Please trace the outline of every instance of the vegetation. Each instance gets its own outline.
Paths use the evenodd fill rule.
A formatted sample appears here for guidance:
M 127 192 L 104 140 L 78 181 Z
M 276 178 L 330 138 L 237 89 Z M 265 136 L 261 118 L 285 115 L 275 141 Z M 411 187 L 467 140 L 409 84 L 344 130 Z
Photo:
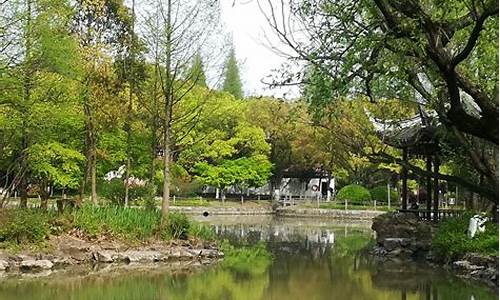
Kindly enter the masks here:
M 0 220 L 0 242 L 3 246 L 19 248 L 35 246 L 43 246 L 46 242 L 50 235 L 58 235 L 66 233 L 73 234 L 75 230 L 90 240 L 105 237 L 131 242 L 147 241 L 153 239 L 169 240 L 174 239 L 193 239 L 214 240 L 213 231 L 206 226 L 193 221 L 181 213 L 170 213 L 166 228 L 161 226 L 161 213 L 157 210 L 133 209 L 116 206 L 96 207 L 89 204 L 70 212 L 60 214 L 50 211 L 42 211 L 35 209 L 21 209 L 3 210 Z
M 486 230 L 483 234 L 478 232 L 472 239 L 468 239 L 467 232 L 469 224 L 469 220 L 473 215 L 473 213 L 469 213 L 457 218 L 450 218 L 439 223 L 439 226 L 432 242 L 433 251 L 440 257 L 447 261 L 458 260 L 466 254 L 469 253 L 476 253 L 480 254 L 498 256 L 499 239 L 498 236 L 498 224 L 490 221 L 486 223 Z
M 271 256 L 265 246 L 262 242 L 252 246 L 242 246 L 236 247 L 232 245 L 226 240 L 225 240 L 220 243 L 220 248 L 225 254 L 223 263 L 223 266 L 230 268 L 235 271 L 240 273 L 253 275 L 254 276 L 266 272 L 267 268 L 271 261 Z
M 378 186 L 370 190 L 370 192 L 372 199 L 377 201 L 377 203 L 387 203 L 388 201 L 388 194 L 390 194 L 390 200 L 392 204 L 396 204 L 398 203 L 400 198 L 398 193 L 391 188 L 389 193 L 387 187 L 388 186 Z
M 344 187 L 338 191 L 336 198 L 341 201 L 347 200 L 350 203 L 361 204 L 369 202 L 372 199 L 369 191 L 365 188 L 359 185 L 352 184 Z

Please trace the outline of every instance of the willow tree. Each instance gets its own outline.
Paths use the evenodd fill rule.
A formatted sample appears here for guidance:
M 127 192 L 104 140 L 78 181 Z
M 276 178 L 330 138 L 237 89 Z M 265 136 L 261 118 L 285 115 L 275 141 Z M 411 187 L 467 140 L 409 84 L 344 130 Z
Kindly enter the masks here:
M 173 157 L 174 138 L 172 128 L 174 123 L 179 120 L 186 120 L 196 121 L 196 110 L 188 112 L 181 116 L 175 116 L 174 111 L 188 93 L 197 85 L 202 72 L 188 72 L 196 55 L 201 48 L 202 50 L 215 29 L 219 24 L 219 7 L 217 1 L 187 0 L 169 0 L 165 1 L 153 1 L 152 10 L 146 18 L 145 38 L 150 47 L 150 53 L 155 65 L 154 75 L 157 79 L 158 87 L 162 93 L 157 105 L 159 109 L 157 116 L 160 124 L 162 137 L 161 144 L 161 153 L 163 160 L 163 185 L 161 210 L 164 221 L 168 216 L 170 195 L 171 175 L 170 169 Z

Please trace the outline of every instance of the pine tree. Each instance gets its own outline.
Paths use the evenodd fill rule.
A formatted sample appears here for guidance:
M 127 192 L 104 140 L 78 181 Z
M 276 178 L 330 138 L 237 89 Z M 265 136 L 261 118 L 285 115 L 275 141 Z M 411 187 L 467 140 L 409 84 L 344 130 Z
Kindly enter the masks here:
M 203 60 L 199 52 L 195 55 L 195 56 L 190 70 L 188 74 L 189 78 L 198 85 L 205 87 L 207 87 L 205 71 L 204 73 L 204 67 Z
M 239 99 L 243 98 L 243 93 L 239 70 L 235 54 L 234 46 L 230 52 L 227 60 L 225 66 L 225 77 L 223 85 L 223 91 L 227 92 Z

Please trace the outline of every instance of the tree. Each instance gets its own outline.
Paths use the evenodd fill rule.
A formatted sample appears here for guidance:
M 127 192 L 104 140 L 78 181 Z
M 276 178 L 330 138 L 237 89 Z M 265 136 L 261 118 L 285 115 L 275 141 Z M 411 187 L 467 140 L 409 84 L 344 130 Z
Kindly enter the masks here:
M 174 142 L 172 132 L 172 127 L 175 123 L 174 115 L 175 107 L 179 105 L 187 94 L 196 86 L 196 79 L 190 76 L 183 77 L 193 58 L 206 42 L 212 31 L 218 24 L 219 8 L 217 4 L 199 0 L 188 2 L 178 0 L 154 1 L 154 11 L 146 18 L 147 34 L 146 38 L 152 47 L 152 54 L 155 60 L 155 75 L 157 79 L 158 87 L 161 91 L 160 108 L 157 115 L 161 123 L 162 137 L 163 173 L 162 213 L 163 221 L 167 221 L 170 196 L 171 172 L 170 167 L 172 160 Z M 197 109 L 182 116 L 176 116 L 177 120 L 196 119 Z M 192 76 L 199 76 L 199 73 L 195 74 L 191 73 Z
M 241 82 L 239 69 L 234 47 L 232 47 L 227 58 L 224 71 L 225 73 L 223 85 L 223 89 L 222 90 L 231 94 L 238 99 L 242 99 L 244 95 Z
M 78 0 L 75 8 L 76 12 L 73 17 L 73 30 L 77 35 L 84 64 L 84 71 L 80 80 L 83 86 L 81 94 L 85 119 L 85 144 L 86 168 L 80 187 L 80 196 L 82 200 L 86 185 L 89 179 L 91 184 L 91 199 L 93 203 L 97 203 L 97 155 L 98 133 L 97 111 L 100 106 L 99 101 L 101 97 L 107 97 L 111 95 L 113 86 L 111 82 L 115 80 L 115 75 L 111 67 L 111 59 L 108 53 L 109 48 L 118 53 L 122 53 L 124 43 L 131 30 L 131 23 L 132 19 L 124 5 L 122 0 L 104 0 L 100 1 Z
M 204 64 L 200 53 L 198 52 L 195 56 L 193 60 L 191 68 L 189 71 L 187 76 L 190 78 L 197 84 L 204 87 L 207 87 L 206 77 L 204 69 Z
M 498 82 L 498 1 L 466 3 L 459 1 L 387 1 L 383 0 L 365 1 L 341 1 L 305 0 L 277 6 L 269 1 L 267 6 L 260 6 L 279 39 L 292 50 L 291 59 L 307 62 L 307 67 L 313 66 L 330 79 L 330 89 L 337 96 L 353 96 L 361 94 L 367 97 L 373 102 L 386 98 L 394 98 L 406 102 L 419 102 L 438 113 L 440 122 L 444 125 L 455 146 L 463 149 L 479 176 L 484 178 L 494 193 L 484 191 L 494 202 L 498 201 L 498 179 L 495 159 L 498 149 L 498 91 L 496 87 Z M 300 82 L 308 84 L 305 69 L 297 74 L 289 74 L 274 84 L 289 84 L 299 78 Z M 488 145 L 484 156 L 477 146 L 481 140 Z M 319 100 L 324 103 L 334 101 L 337 97 Z M 313 103 L 313 107 L 321 110 L 321 103 Z M 294 36 L 292 32 L 301 32 Z
M 4 107 L 1 112 L 10 125 L 0 128 L 0 132 L 9 134 L 12 140 L 1 147 L 7 146 L 8 151 L 1 155 L 0 159 L 7 159 L 8 163 L 6 177 L 15 170 L 15 174 L 10 182 L 7 195 L 15 189 L 19 189 L 21 197 L 21 207 L 27 207 L 27 187 L 30 175 L 28 151 L 31 145 L 50 141 L 53 137 L 51 130 L 59 119 L 61 110 L 69 107 L 62 100 L 66 97 L 73 100 L 74 84 L 72 80 L 78 72 L 78 55 L 75 44 L 68 31 L 68 21 L 71 15 L 70 5 L 64 1 L 43 1 L 27 0 L 25 1 L 10 1 L 5 10 L 2 10 L 2 21 L 8 21 L 0 25 L 2 34 L 11 38 L 5 44 L 2 39 L 0 55 L 1 59 L 0 87 L 2 99 L 0 105 Z M 58 110 L 53 108 L 59 104 Z M 60 131 L 61 137 L 65 134 Z

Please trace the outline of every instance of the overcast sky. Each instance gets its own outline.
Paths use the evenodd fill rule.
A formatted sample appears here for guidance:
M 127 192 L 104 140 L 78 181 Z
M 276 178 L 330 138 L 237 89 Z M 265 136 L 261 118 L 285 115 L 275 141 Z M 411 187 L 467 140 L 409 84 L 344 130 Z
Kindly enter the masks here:
M 225 23 L 226 31 L 232 35 L 236 52 L 237 58 L 240 63 L 240 70 L 244 88 L 246 95 L 270 95 L 281 98 L 295 98 L 298 94 L 298 88 L 290 88 L 270 89 L 260 81 L 270 74 L 273 69 L 279 68 L 285 59 L 279 56 L 266 46 L 265 36 L 273 39 L 273 34 L 270 30 L 266 20 L 259 8 L 256 0 L 221 0 L 222 16 L 222 21 Z M 273 44 L 276 44 L 274 39 Z

